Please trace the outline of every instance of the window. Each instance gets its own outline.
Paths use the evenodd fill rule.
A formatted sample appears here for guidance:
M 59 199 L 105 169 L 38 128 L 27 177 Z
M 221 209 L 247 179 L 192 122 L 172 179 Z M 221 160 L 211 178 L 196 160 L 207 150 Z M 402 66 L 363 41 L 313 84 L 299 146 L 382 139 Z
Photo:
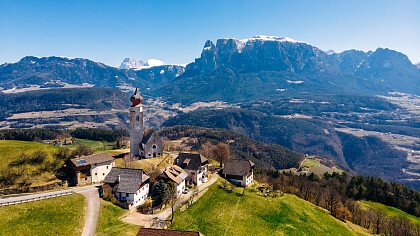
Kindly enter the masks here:
M 129 193 L 126 193 L 126 197 L 129 197 Z
M 155 149 L 157 149 L 157 145 L 155 144 L 153 144 L 152 148 Z
M 97 176 L 97 173 L 95 173 L 95 176 Z
M 110 166 L 106 166 L 106 169 L 110 168 L 108 167 Z
M 105 174 L 106 173 L 103 173 L 103 177 Z
M 139 121 L 140 120 L 139 116 L 136 116 L 136 121 Z

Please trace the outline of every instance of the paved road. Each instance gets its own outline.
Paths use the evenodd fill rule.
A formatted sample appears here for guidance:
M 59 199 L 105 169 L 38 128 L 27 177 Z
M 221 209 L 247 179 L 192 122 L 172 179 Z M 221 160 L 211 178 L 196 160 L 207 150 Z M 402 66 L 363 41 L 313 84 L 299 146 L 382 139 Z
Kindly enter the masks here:
M 160 212 L 156 214 L 150 215 L 142 214 L 135 210 L 132 211 L 126 216 L 122 219 L 124 222 L 145 227 L 160 228 L 161 226 L 161 222 L 164 222 L 171 214 L 171 208 L 169 207 Z M 198 189 L 201 192 L 217 181 L 218 177 L 217 173 L 212 175 L 214 176 L 207 182 L 199 186 Z M 181 196 L 178 200 L 176 204 L 176 208 L 183 205 L 188 201 L 192 194 L 192 190 L 190 192 Z
M 97 186 L 92 185 L 90 186 L 78 187 L 55 191 L 39 193 L 30 194 L 12 197 L 2 198 L 0 200 L 0 206 L 10 205 L 17 204 L 45 199 L 67 195 L 77 193 L 84 195 L 86 197 L 88 205 L 88 210 L 85 224 L 82 235 L 85 236 L 93 236 L 95 233 L 97 223 L 99 215 L 100 206 L 100 202 L 99 197 Z

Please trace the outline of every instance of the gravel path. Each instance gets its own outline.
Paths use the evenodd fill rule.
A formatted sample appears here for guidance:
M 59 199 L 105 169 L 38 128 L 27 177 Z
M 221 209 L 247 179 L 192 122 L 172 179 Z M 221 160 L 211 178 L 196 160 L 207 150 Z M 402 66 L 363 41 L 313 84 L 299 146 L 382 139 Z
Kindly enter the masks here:
M 88 204 L 88 208 L 85 225 L 83 229 L 82 236 L 91 236 L 95 235 L 96 227 L 98 221 L 99 215 L 100 205 L 100 201 L 97 187 L 89 189 L 80 191 L 77 192 L 85 196 Z

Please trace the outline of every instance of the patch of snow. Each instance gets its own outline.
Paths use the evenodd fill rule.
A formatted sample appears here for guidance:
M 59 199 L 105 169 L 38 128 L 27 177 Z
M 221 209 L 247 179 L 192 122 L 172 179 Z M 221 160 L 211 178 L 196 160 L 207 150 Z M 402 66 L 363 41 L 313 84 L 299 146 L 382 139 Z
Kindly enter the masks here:
M 164 74 L 165 72 L 166 71 L 162 69 L 160 72 L 160 74 Z
M 206 46 L 208 47 L 204 47 L 203 50 L 204 51 L 209 51 L 213 48 L 210 46 Z
M 304 43 L 288 37 L 269 36 L 262 35 L 258 35 L 246 40 L 251 41 L 258 41 L 256 40 L 263 41 L 275 41 L 282 42 L 299 43 Z
M 297 80 L 287 80 L 287 83 L 292 84 L 303 84 L 304 82 L 305 81 Z
M 281 92 L 283 92 L 287 90 L 283 88 L 279 88 L 277 89 L 276 90 L 276 91 Z

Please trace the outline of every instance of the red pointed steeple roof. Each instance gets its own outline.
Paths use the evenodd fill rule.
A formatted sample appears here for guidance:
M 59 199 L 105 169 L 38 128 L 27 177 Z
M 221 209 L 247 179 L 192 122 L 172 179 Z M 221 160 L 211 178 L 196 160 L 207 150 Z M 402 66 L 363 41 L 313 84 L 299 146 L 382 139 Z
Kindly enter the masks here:
M 139 105 L 142 101 L 143 99 L 139 92 L 138 88 L 136 88 L 135 93 L 131 96 L 130 100 L 132 103 L 132 105 L 133 107 Z

